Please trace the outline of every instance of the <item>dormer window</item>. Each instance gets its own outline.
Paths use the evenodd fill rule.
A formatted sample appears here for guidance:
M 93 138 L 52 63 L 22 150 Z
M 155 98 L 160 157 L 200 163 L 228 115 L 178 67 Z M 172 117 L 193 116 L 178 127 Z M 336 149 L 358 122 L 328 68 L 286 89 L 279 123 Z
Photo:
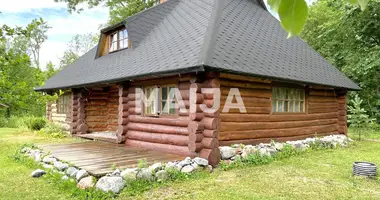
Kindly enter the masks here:
M 109 35 L 110 41 L 109 52 L 118 51 L 116 50 L 124 49 L 129 47 L 128 32 L 126 29 L 122 29 L 117 31 Z

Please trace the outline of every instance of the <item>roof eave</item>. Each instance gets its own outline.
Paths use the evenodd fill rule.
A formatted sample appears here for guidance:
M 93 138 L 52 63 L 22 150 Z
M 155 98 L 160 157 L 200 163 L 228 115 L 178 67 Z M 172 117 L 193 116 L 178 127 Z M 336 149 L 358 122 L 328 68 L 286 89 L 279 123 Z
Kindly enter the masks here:
M 208 71 L 214 71 L 228 73 L 239 75 L 249 76 L 253 76 L 255 77 L 268 79 L 280 81 L 296 83 L 303 84 L 309 84 L 318 85 L 335 88 L 340 89 L 346 89 L 352 91 L 358 91 L 362 89 L 358 86 L 356 87 L 358 88 L 348 87 L 337 86 L 326 84 L 317 83 L 313 82 L 301 81 L 290 79 L 276 77 L 266 76 L 248 73 L 243 72 L 239 71 L 230 70 L 213 67 L 209 66 L 205 66 L 205 70 Z
M 52 87 L 48 88 L 40 87 L 33 89 L 36 91 L 41 92 L 45 92 L 49 91 L 67 89 L 76 88 L 89 87 L 99 85 L 105 85 L 119 83 L 121 82 L 134 80 L 142 78 L 149 78 L 147 77 L 155 78 L 159 78 L 171 75 L 178 74 L 183 74 L 195 72 L 195 73 L 200 72 L 204 72 L 205 70 L 204 66 L 200 65 L 196 66 L 173 70 L 169 70 L 156 73 L 152 73 L 144 74 L 133 76 L 115 79 L 106 80 L 104 81 L 100 81 L 89 83 L 84 84 L 72 85 L 61 87 Z

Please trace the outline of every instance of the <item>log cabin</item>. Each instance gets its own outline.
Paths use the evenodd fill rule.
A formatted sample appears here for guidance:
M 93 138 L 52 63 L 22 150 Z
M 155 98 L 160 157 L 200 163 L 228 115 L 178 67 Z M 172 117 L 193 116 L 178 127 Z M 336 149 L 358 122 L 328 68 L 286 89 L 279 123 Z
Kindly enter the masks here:
M 143 11 L 117 24 L 101 30 L 101 36 L 98 45 L 69 66 L 48 80 L 36 90 L 50 94 L 59 91 L 66 92 L 55 102 L 47 105 L 47 119 L 65 124 L 73 135 L 90 138 L 101 132 L 111 133 L 111 142 L 189 156 L 199 156 L 207 159 L 213 164 L 218 164 L 220 156 L 218 146 L 236 144 L 254 144 L 263 142 L 296 140 L 302 138 L 332 134 L 347 134 L 346 105 L 346 91 L 360 89 L 359 87 L 298 37 L 287 39 L 287 35 L 276 18 L 271 15 L 261 0 L 168 0 Z M 178 106 L 179 102 L 169 93 L 173 89 L 180 92 L 183 110 Z M 220 98 L 220 106 L 212 112 L 205 112 L 202 106 L 213 107 L 217 102 Z M 152 95 L 148 103 L 144 103 L 141 92 Z M 243 103 L 244 108 L 233 106 L 239 103 Z M 97 139 L 103 138 L 100 133 Z

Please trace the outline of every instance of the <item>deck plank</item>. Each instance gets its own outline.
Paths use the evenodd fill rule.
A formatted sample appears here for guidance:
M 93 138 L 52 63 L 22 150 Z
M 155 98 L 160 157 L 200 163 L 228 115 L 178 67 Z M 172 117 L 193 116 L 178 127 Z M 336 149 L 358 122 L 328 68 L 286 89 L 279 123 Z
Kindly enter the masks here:
M 61 144 L 42 144 L 38 146 L 47 152 L 49 152 L 60 160 L 66 161 L 79 168 L 84 169 L 94 176 L 100 176 L 113 171 L 113 164 L 120 168 L 128 168 L 137 167 L 139 160 L 146 159 L 149 166 L 155 162 L 165 162 L 184 159 L 184 156 L 155 151 L 118 144 L 116 144 L 98 141 L 86 141 L 84 142 Z

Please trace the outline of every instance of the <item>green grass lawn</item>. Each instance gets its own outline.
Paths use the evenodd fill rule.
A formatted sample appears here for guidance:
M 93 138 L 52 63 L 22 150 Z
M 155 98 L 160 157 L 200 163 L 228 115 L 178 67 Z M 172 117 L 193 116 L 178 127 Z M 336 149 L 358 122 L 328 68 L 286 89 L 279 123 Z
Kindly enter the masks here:
M 178 182 L 147 191 L 135 197 L 129 197 L 126 191 L 120 194 L 119 199 L 380 199 L 380 179 L 376 180 L 351 177 L 352 163 L 361 160 L 373 162 L 380 165 L 380 142 L 364 141 L 357 143 L 349 148 L 330 150 L 313 151 L 294 157 L 262 166 L 247 167 L 225 171 L 218 170 L 211 174 L 197 179 Z M 48 139 L 29 133 L 19 133 L 14 129 L 0 129 L 0 199 L 72 199 L 71 194 L 55 186 L 46 179 L 32 179 L 29 174 L 34 170 L 14 161 L 11 157 L 20 145 L 29 142 L 37 143 L 70 142 L 74 139 Z
M 64 142 L 72 140 L 70 139 L 59 139 L 61 140 L 43 138 L 31 133 L 17 133 L 17 129 L 7 129 L 1 128 L 0 133 L 0 199 L 11 199 L 9 200 L 18 199 L 70 199 L 70 195 L 60 190 L 52 184 L 49 184 L 47 180 L 43 179 L 34 179 L 29 176 L 34 169 L 28 167 L 14 161 L 12 155 L 17 151 L 21 144 L 28 143 Z

